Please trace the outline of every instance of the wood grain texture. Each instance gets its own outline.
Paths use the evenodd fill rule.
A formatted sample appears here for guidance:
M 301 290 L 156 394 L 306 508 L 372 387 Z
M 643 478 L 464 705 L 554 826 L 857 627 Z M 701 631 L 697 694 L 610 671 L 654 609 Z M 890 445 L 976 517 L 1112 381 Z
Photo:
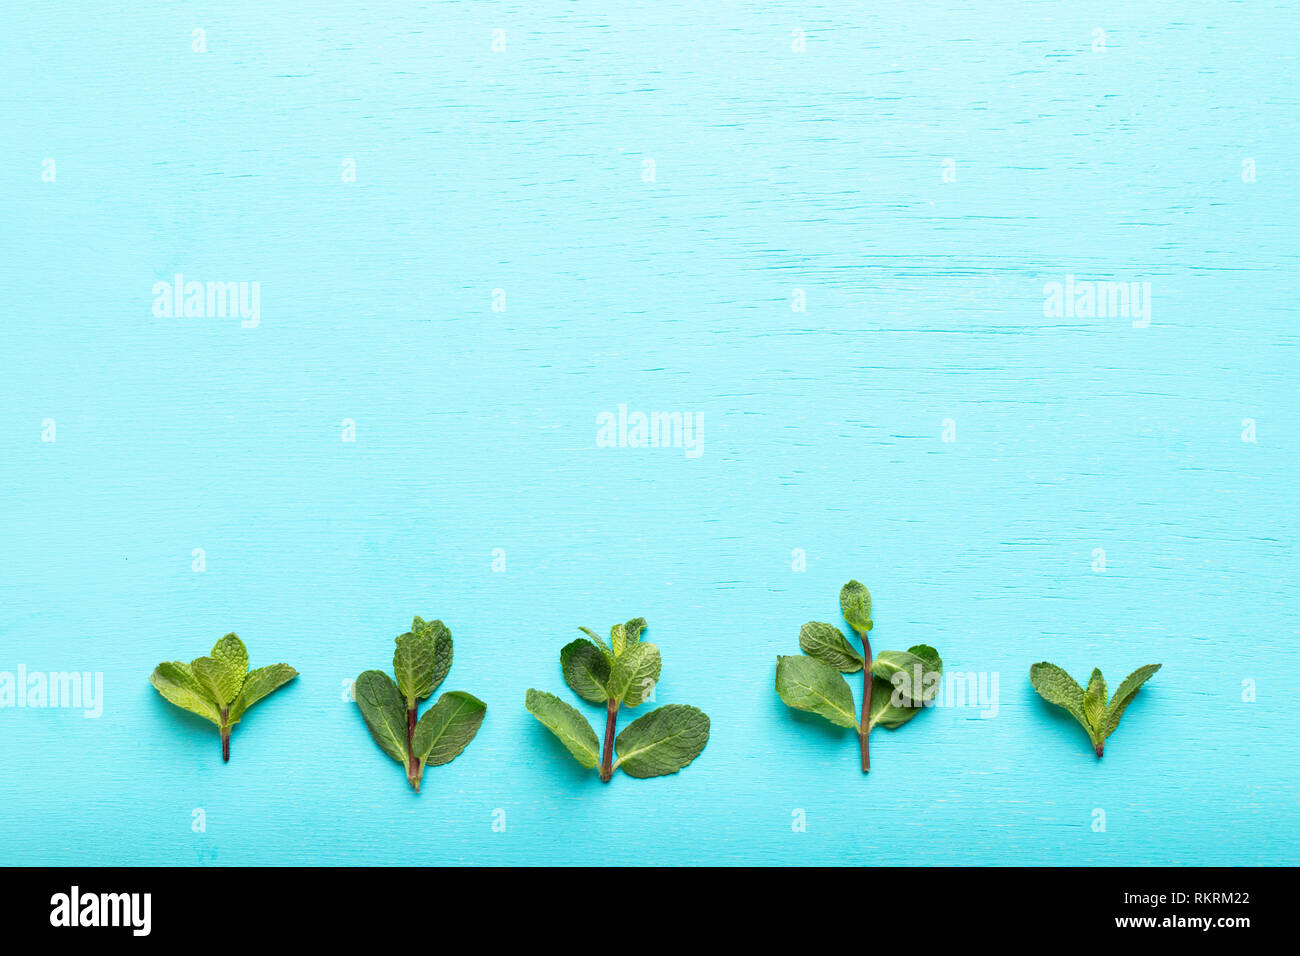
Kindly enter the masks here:
M 588 3 L 272 6 L 241 1 L 209 6 L 73 4 L 60 16 L 10 3 L 0 13 L 1 151 L 0 671 L 102 671 L 105 713 L 0 708 L 0 854 L 7 863 L 1297 864 L 1296 615 L 1298 77 L 1295 4 L 1017 3 L 631 5 Z M 523 708 L 526 687 L 558 692 L 600 722 L 562 683 L 557 654 L 581 624 L 601 630 L 638 614 L 664 655 L 656 702 L 698 705 L 713 721 L 708 748 L 680 775 L 599 784 Z M 997 716 L 945 706 L 871 738 L 872 774 L 861 775 L 854 736 L 784 708 L 772 690 L 776 655 L 794 653 L 805 621 L 838 621 L 837 589 L 852 576 L 872 589 L 875 650 L 935 645 L 949 670 L 998 676 Z M 447 621 L 457 642 L 447 683 L 488 703 L 479 737 L 415 793 L 368 735 L 342 682 L 387 663 L 413 614 Z M 260 665 L 284 659 L 302 673 L 237 726 L 226 766 L 213 729 L 165 704 L 146 681 L 159 660 L 195 657 L 233 629 Z M 1027 668 L 1046 658 L 1081 678 L 1100 665 L 1113 687 L 1139 664 L 1163 662 L 1097 761 L 1081 729 L 1033 695 Z M 196 280 L 260 282 L 262 320 L 154 317 L 152 286 L 178 272 Z M 1044 285 L 1067 277 L 1152 283 L 1150 327 L 1119 317 L 1044 317 Z M 702 449 L 598 447 L 596 418 L 619 407 L 698 415 Z

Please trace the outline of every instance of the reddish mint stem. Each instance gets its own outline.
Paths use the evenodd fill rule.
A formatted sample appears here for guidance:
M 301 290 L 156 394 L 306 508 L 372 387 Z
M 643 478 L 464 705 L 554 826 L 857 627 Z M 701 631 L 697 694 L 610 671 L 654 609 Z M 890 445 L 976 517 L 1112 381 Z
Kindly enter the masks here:
M 612 757 L 615 726 L 619 703 L 611 698 L 607 703 L 607 719 L 603 743 L 603 750 L 602 763 L 600 769 L 600 781 L 608 783 L 612 775 Z
M 415 790 L 419 791 L 420 779 L 419 766 L 414 749 L 413 740 L 416 724 L 416 710 L 415 706 L 408 706 L 408 777 Z
M 220 710 L 221 724 L 221 732 L 222 754 L 223 762 L 228 762 L 230 757 L 230 728 L 227 723 L 228 715 L 228 708 L 224 707 Z
M 872 655 L 867 632 L 863 631 L 861 635 L 864 651 L 864 681 L 862 711 L 859 730 L 862 770 L 864 774 L 869 772 L 870 767 L 868 738 L 870 729 L 869 721 L 872 699 L 873 682 L 871 669 Z

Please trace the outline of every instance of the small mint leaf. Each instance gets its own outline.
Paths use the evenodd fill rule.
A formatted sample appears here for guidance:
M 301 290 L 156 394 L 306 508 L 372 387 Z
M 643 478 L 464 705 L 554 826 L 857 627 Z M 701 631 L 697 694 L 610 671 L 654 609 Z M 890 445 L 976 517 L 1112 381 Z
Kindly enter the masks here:
M 641 634 L 646 627 L 646 620 L 640 616 L 625 623 L 624 627 L 627 642 L 629 646 L 638 643 L 641 638 Z
M 211 657 L 200 657 L 191 662 L 190 667 L 197 681 L 220 708 L 225 708 L 236 698 L 243 682 L 245 675 L 222 661 Z
M 579 630 L 586 634 L 601 651 L 601 652 L 612 665 L 614 658 L 614 654 L 604 638 L 591 629 L 585 627 L 579 626 Z
M 562 673 L 566 682 L 579 696 L 592 703 L 604 703 L 609 697 L 610 662 L 599 647 L 587 640 L 580 638 L 571 642 L 561 650 Z
M 622 656 L 627 647 L 627 641 L 625 624 L 616 624 L 611 627 L 609 644 L 615 658 Z
M 1049 702 L 1066 710 L 1087 731 L 1100 757 L 1101 744 L 1089 720 L 1085 708 L 1085 691 L 1068 673 L 1058 666 L 1047 662 L 1040 662 L 1031 666 L 1030 673 L 1031 684 L 1039 695 Z
M 942 671 L 942 661 L 940 656 L 936 649 L 928 645 L 920 644 L 908 648 L 908 652 L 919 657 L 925 662 L 927 670 L 931 670 Z
M 486 707 L 482 701 L 470 694 L 459 691 L 448 691 L 420 717 L 413 735 L 412 748 L 421 766 L 438 766 L 448 763 L 461 753 L 475 736 L 484 718 Z
M 1100 730 L 1106 709 L 1107 697 L 1107 688 L 1105 680 L 1100 669 L 1094 669 L 1084 693 L 1083 708 L 1085 718 L 1095 746 L 1101 739 Z
M 813 657 L 797 655 L 793 656 L 778 656 L 775 685 L 777 693 L 789 707 L 817 714 L 841 727 L 857 727 L 852 691 L 838 670 Z
M 1162 664 L 1150 664 L 1139 668 L 1124 679 L 1112 698 L 1101 722 L 1101 736 L 1103 740 L 1113 733 L 1127 707 L 1143 684 L 1161 668 Z
M 1049 702 L 1066 710 L 1086 727 L 1087 723 L 1083 708 L 1084 690 L 1068 673 L 1058 666 L 1045 662 L 1040 662 L 1031 666 L 1030 671 L 1031 684 L 1039 695 Z
M 413 621 L 412 633 L 428 636 L 432 638 L 434 646 L 434 663 L 429 694 L 438 688 L 447 676 L 452 665 L 453 655 L 453 643 L 450 629 L 440 620 L 425 622 L 417 616 Z
M 808 622 L 801 628 L 799 639 L 800 648 L 806 653 L 845 673 L 862 671 L 864 660 L 861 654 L 854 649 L 839 629 L 828 623 L 818 622 Z
M 617 735 L 613 745 L 620 758 L 615 765 L 633 777 L 646 778 L 675 773 L 692 762 L 701 753 L 708 741 L 710 726 L 709 717 L 695 707 L 684 705 L 665 705 L 639 718 Z
M 596 768 L 599 762 L 599 744 L 594 730 L 580 712 L 554 695 L 529 688 L 526 694 L 526 708 L 552 733 L 559 739 L 578 762 L 587 769 Z
M 242 676 L 248 673 L 249 661 L 248 654 L 244 644 L 236 634 L 230 633 L 221 638 L 214 646 L 210 656 L 224 663 L 233 671 Z
M 228 723 L 233 724 L 239 721 L 246 710 L 260 700 L 298 676 L 298 672 L 288 664 L 278 663 L 250 671 L 238 696 L 229 708 Z
M 661 669 L 661 659 L 659 649 L 655 644 L 646 642 L 632 645 L 614 663 L 609 682 L 609 693 L 611 697 L 629 707 L 636 707 L 650 694 L 659 678 Z
M 901 695 L 901 699 L 909 706 L 918 706 L 929 702 L 938 691 L 941 662 L 937 668 L 933 664 L 938 655 L 924 657 L 911 651 L 880 651 L 871 665 L 873 676 L 881 678 Z
M 398 688 L 405 700 L 408 708 L 414 708 L 417 701 L 428 696 L 432 690 L 435 664 L 435 648 L 433 636 L 425 629 L 418 633 L 409 632 L 396 637 L 393 663 L 393 670 Z
M 407 711 L 405 703 L 396 683 L 384 671 L 370 670 L 359 675 L 354 685 L 354 696 L 364 719 L 374 739 L 389 756 L 405 766 L 408 762 L 407 725 Z
M 851 627 L 860 634 L 870 631 L 873 626 L 871 618 L 871 596 L 866 587 L 856 580 L 851 580 L 843 586 L 840 596 L 841 609 L 844 617 Z
M 873 673 L 872 682 L 872 695 L 868 720 L 868 732 L 877 725 L 889 729 L 895 729 L 916 716 L 924 708 L 908 703 L 909 698 L 897 690 L 891 682 Z
M 160 663 L 150 676 L 150 682 L 166 700 L 175 705 L 200 716 L 218 726 L 221 724 L 219 708 L 205 688 L 197 681 L 188 664 L 179 661 Z

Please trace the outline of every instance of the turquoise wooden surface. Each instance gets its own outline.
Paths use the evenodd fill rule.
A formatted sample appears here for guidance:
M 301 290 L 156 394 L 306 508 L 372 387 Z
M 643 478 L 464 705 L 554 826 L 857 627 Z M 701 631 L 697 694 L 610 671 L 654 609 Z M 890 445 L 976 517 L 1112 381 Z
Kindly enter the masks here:
M 102 672 L 102 716 L 55 708 L 0 708 L 0 853 L 6 863 L 513 863 L 1216 864 L 1300 862 L 1297 804 L 1297 305 L 1297 13 L 1294 3 L 972 3 L 8 4 L 0 13 L 2 382 L 0 672 Z M 714 721 L 708 749 L 679 776 L 602 784 L 579 770 L 522 707 L 528 686 L 565 694 L 557 653 L 580 624 L 600 629 L 639 613 L 665 656 L 657 702 L 700 705 Z M 787 710 L 772 692 L 775 655 L 794 652 L 805 620 L 837 620 L 837 588 L 851 576 L 867 582 L 876 600 L 876 648 L 935 644 L 950 670 L 998 677 L 998 712 L 942 706 L 873 739 L 873 773 L 861 775 L 853 736 Z M 457 653 L 448 683 L 489 703 L 481 734 L 455 763 L 430 771 L 418 797 L 368 736 L 343 682 L 391 659 L 392 638 L 418 613 L 450 624 Z M 303 676 L 249 714 L 222 766 L 215 731 L 162 702 L 146 681 L 158 660 L 195 657 L 230 629 L 247 640 L 255 664 L 287 659 Z M 1097 761 L 1082 731 L 1032 694 L 1026 671 L 1044 657 L 1080 676 L 1101 665 L 1113 687 L 1138 664 L 1164 662 Z M 155 316 L 153 286 L 179 272 L 196 281 L 260 282 L 260 319 Z M 1119 315 L 1045 315 L 1045 286 L 1067 278 L 1150 283 L 1150 325 Z M 697 415 L 699 450 L 600 446 L 596 418 L 619 407 Z

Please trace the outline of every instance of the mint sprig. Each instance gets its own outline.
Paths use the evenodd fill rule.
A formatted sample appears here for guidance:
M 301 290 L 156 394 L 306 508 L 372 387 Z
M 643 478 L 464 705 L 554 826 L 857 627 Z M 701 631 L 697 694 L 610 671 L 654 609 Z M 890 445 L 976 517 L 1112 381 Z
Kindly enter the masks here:
M 606 724 L 602 745 L 590 723 L 577 709 L 553 694 L 530 688 L 526 694 L 526 709 L 557 737 L 584 769 L 597 769 L 602 782 L 608 783 L 615 769 L 622 768 L 629 776 L 645 778 L 675 773 L 692 762 L 703 750 L 709 737 L 710 719 L 695 707 L 675 704 L 663 706 L 635 720 L 615 736 L 619 707 L 638 707 L 650 696 L 660 675 L 661 659 L 657 645 L 640 640 L 647 623 L 641 617 L 612 627 L 608 643 L 592 630 L 580 628 L 591 640 L 578 638 L 561 649 L 561 671 L 566 682 L 577 695 L 590 703 L 606 705 Z
M 817 714 L 837 726 L 854 728 L 859 735 L 862 773 L 870 772 L 868 736 L 877 725 L 892 730 L 907 722 L 934 699 L 942 672 L 942 660 L 935 649 L 927 645 L 916 645 L 905 651 L 881 651 L 873 662 L 868 634 L 873 628 L 870 592 L 858 581 L 852 580 L 843 586 L 840 596 L 842 615 L 862 641 L 862 653 L 852 646 L 839 629 L 830 623 L 809 622 L 800 630 L 799 642 L 804 655 L 778 656 L 775 683 L 777 693 L 789 707 Z M 863 671 L 863 696 L 860 719 L 856 714 L 852 691 L 842 674 Z
M 216 642 L 209 656 L 197 658 L 189 663 L 174 661 L 160 663 L 150 676 L 150 682 L 166 700 L 215 724 L 220 730 L 223 761 L 229 761 L 231 728 L 239 722 L 249 707 L 297 676 L 298 672 L 287 664 L 279 663 L 249 671 L 248 652 L 237 634 L 229 633 Z
M 475 736 L 487 711 L 484 702 L 464 691 L 447 691 L 417 720 L 418 701 L 429 697 L 443 683 L 452 665 L 453 645 L 450 630 L 439 620 L 428 622 L 416 615 L 409 631 L 397 637 L 393 663 L 394 679 L 381 670 L 365 670 L 354 682 L 354 696 L 368 729 L 382 750 L 405 767 L 409 784 L 419 793 L 425 767 L 445 765 L 461 753 Z
M 1141 686 L 1161 668 L 1161 663 L 1142 666 L 1126 677 L 1108 703 L 1106 682 L 1100 670 L 1094 668 L 1086 689 L 1082 687 L 1063 669 L 1047 662 L 1039 662 L 1030 667 L 1030 681 L 1037 693 L 1049 702 L 1064 709 L 1074 717 L 1087 732 L 1097 757 L 1102 758 L 1106 739 L 1114 732 L 1123 714 Z

